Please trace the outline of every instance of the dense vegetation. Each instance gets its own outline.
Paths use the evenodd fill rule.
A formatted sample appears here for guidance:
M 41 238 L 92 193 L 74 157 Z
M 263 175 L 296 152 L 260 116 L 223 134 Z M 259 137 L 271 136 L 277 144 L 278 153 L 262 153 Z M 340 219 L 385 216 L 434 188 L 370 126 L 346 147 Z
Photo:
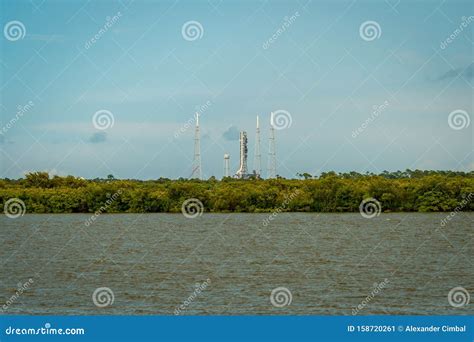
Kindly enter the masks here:
M 408 171 L 386 172 L 379 175 L 371 174 L 361 174 L 354 172 L 337 174 L 333 172 L 324 173 L 316 178 L 306 173 L 297 175 L 302 179 L 279 179 L 265 180 L 258 179 L 242 180 L 227 178 L 220 181 L 212 177 L 207 181 L 181 179 L 173 180 L 162 178 L 150 181 L 130 180 L 117 180 L 110 174 L 107 179 L 87 180 L 71 176 L 63 177 L 50 177 L 47 173 L 41 172 L 29 173 L 25 178 L 16 180 L 4 179 L 0 181 L 0 202 L 2 206 L 9 198 L 19 198 L 26 204 L 27 212 L 46 213 L 113 212 L 180 212 L 183 201 L 190 198 L 198 198 L 203 204 L 206 212 L 254 212 L 271 211 L 279 208 L 284 211 L 327 212 L 347 212 L 358 211 L 362 200 L 371 196 L 380 202 L 383 211 L 446 211 L 459 210 L 470 211 L 474 210 L 474 172 L 430 171 Z

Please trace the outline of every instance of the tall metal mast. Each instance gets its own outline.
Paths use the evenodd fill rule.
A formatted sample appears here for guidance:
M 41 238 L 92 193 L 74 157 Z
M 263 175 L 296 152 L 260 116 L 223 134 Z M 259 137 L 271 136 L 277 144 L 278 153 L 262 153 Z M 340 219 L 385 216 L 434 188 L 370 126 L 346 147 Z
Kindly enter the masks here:
M 199 114 L 200 113 L 196 112 L 196 122 L 195 131 L 194 148 L 194 152 L 193 167 L 191 176 L 192 180 L 193 178 L 202 179 L 201 157 L 200 148 L 200 135 L 199 118 Z
M 270 129 L 269 146 L 269 150 L 268 155 L 269 153 L 268 166 L 268 178 L 276 178 L 276 159 L 275 142 L 275 138 L 274 119 L 274 115 L 272 111 L 270 121 Z
M 261 176 L 261 163 L 260 142 L 260 134 L 259 121 L 259 117 L 257 114 L 256 123 L 256 134 L 255 147 L 254 168 L 257 177 L 260 178 Z

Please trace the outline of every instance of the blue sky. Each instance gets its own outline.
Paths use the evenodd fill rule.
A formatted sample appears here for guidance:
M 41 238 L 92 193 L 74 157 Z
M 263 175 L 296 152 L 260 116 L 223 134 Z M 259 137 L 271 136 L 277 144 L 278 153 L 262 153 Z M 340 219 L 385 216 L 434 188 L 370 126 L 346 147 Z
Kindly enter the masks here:
M 62 175 L 70 174 L 87 178 L 104 177 L 112 172 L 116 177 L 148 179 L 190 177 L 193 154 L 193 130 L 187 124 L 198 107 L 208 104 L 201 117 L 203 175 L 221 177 L 223 172 L 223 153 L 230 153 L 232 171 L 238 168 L 238 143 L 235 132 L 246 130 L 249 136 L 249 163 L 252 168 L 256 114 L 261 118 L 263 176 L 266 171 L 270 111 L 284 110 L 291 115 L 291 126 L 277 131 L 277 174 L 293 178 L 297 172 L 347 171 L 380 172 L 384 170 L 433 169 L 473 170 L 473 123 L 454 130 L 448 120 L 450 112 L 461 111 L 463 118 L 472 121 L 473 106 L 474 4 L 470 1 L 237 1 L 22 1 L 3 1 L 0 13 L 3 34 L 0 38 L 0 80 L 1 94 L 0 177 L 18 178 L 28 171 L 43 170 Z M 99 110 L 106 110 L 113 116 L 114 124 L 105 130 L 94 128 L 92 117 Z M 190 20 L 202 25 L 202 35 L 195 40 L 186 40 L 181 29 Z M 375 39 L 363 39 L 359 28 L 367 21 L 376 22 L 380 29 Z M 16 40 L 9 39 L 5 29 L 12 20 L 24 25 L 24 36 Z M 32 106 L 18 117 L 18 108 L 31 102 Z M 373 110 L 388 102 L 376 115 Z M 114 21 L 105 31 L 107 19 Z M 96 34 L 100 38 L 89 43 Z

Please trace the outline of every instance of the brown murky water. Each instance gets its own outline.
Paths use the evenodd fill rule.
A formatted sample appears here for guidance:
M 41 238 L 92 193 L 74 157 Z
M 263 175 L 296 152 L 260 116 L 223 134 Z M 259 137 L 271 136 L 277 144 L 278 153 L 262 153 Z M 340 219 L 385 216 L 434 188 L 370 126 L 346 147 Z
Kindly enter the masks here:
M 358 214 L 313 214 L 281 213 L 266 228 L 262 223 L 269 214 L 207 214 L 190 220 L 179 214 L 124 214 L 102 215 L 89 228 L 83 224 L 91 215 L 74 214 L 56 215 L 27 215 L 14 219 L 0 217 L 0 275 L 0 305 L 6 314 L 135 314 L 140 315 L 173 314 L 180 305 L 179 314 L 284 314 L 351 315 L 354 308 L 365 301 L 357 314 L 474 314 L 473 303 L 456 308 L 448 304 L 448 293 L 453 287 L 463 286 L 474 298 L 474 231 L 473 227 L 474 213 L 459 213 L 443 228 L 439 223 L 447 214 L 422 214 L 414 213 L 384 214 L 372 219 L 367 219 Z M 284 286 L 291 294 L 291 304 L 281 307 L 273 306 L 270 300 L 271 290 Z M 114 302 L 104 307 L 97 307 L 92 299 L 95 289 L 106 286 L 113 292 Z M 19 285 L 32 278 L 33 283 L 18 296 L 14 295 Z M 385 286 L 374 292 L 374 283 L 385 282 Z M 107 296 L 98 296 L 97 303 L 107 302 Z M 277 299 L 290 299 L 288 294 Z

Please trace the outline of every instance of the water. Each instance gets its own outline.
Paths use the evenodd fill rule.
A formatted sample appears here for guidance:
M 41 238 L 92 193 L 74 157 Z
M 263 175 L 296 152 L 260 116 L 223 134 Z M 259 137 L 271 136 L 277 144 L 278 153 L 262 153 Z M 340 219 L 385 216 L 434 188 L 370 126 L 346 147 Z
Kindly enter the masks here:
M 0 307 L 13 297 L 3 308 L 6 314 L 100 314 L 173 315 L 181 304 L 180 314 L 218 315 L 271 314 L 352 315 L 357 305 L 363 306 L 357 314 L 474 314 L 473 304 L 457 308 L 448 304 L 448 291 L 460 285 L 473 294 L 474 272 L 473 213 L 459 213 L 443 228 L 439 223 L 447 214 L 424 214 L 414 213 L 384 214 L 372 219 L 367 219 L 358 214 L 313 214 L 281 213 L 266 228 L 261 224 L 268 214 L 207 214 L 190 220 L 179 214 L 120 214 L 102 215 L 89 228 L 83 224 L 90 215 L 77 214 L 45 215 L 26 215 L 16 219 L 0 217 L 0 261 Z M 276 307 L 270 301 L 271 290 L 283 286 L 291 292 L 292 301 L 288 306 Z M 101 287 L 110 287 L 114 297 L 113 304 L 103 307 L 96 306 L 92 299 L 94 291 Z M 18 297 L 14 296 L 19 283 L 25 283 L 31 278 L 34 282 Z M 385 282 L 386 286 L 374 292 L 374 284 Z M 108 298 L 99 296 L 98 304 Z

